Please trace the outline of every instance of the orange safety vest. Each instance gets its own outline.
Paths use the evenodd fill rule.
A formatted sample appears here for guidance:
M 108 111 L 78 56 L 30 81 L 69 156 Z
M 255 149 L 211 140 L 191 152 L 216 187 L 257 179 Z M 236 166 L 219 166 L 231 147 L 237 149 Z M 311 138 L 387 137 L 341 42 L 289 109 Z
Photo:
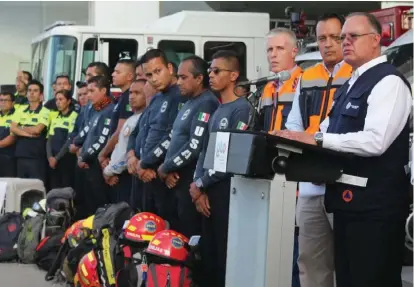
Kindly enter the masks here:
M 304 70 L 301 80 L 300 89 L 299 105 L 300 109 L 304 128 L 307 133 L 313 134 L 319 131 L 320 123 L 326 118 L 330 111 L 332 106 L 334 94 L 337 88 L 341 87 L 351 76 L 352 72 L 352 67 L 344 62 L 337 72 L 334 77 L 330 77 L 322 62 Z
M 284 82 L 282 86 L 278 90 L 275 82 L 269 82 L 265 87 L 262 94 L 260 107 L 261 113 L 264 113 L 264 130 L 268 131 L 272 131 L 284 129 L 287 118 L 292 106 L 293 101 L 300 76 L 301 76 L 303 71 L 300 67 L 296 67 L 291 73 L 290 79 Z

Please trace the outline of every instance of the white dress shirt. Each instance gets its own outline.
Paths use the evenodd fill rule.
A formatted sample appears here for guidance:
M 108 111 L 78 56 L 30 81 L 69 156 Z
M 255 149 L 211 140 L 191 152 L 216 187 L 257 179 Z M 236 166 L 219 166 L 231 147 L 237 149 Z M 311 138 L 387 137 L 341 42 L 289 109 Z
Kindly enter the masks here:
M 363 130 L 358 132 L 352 132 L 344 134 L 338 134 L 324 133 L 323 138 L 323 147 L 336 151 L 352 153 L 361 156 L 369 157 L 382 155 L 389 147 L 401 132 L 405 126 L 412 110 L 412 101 L 411 92 L 402 79 L 394 75 L 390 75 L 385 77 L 375 85 L 367 99 L 368 107 Z M 360 76 L 369 69 L 379 64 L 388 61 L 385 55 L 376 58 L 366 63 L 354 71 L 349 82 L 349 90 Z M 321 131 L 325 132 L 329 124 L 329 117 L 321 125 Z
M 295 131 L 305 131 L 303 126 L 303 122 L 301 113 L 299 105 L 300 85 L 300 78 L 298 85 L 296 89 L 295 96 L 292 106 L 292 108 L 288 116 L 287 121 L 285 125 L 288 130 Z M 324 195 L 325 191 L 325 184 L 319 185 L 315 185 L 311 183 L 305 182 L 299 182 L 299 196 L 304 197 L 317 196 Z M 327 73 L 330 77 L 334 77 L 337 73 L 344 63 L 344 61 L 342 61 L 334 66 L 334 69 L 332 75 L 323 62 L 323 65 Z

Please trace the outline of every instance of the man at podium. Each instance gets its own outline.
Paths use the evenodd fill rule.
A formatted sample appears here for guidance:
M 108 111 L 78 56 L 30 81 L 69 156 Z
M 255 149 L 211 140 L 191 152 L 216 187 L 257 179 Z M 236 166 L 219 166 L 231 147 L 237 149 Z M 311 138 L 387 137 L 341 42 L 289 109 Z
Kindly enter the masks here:
M 394 66 L 386 63 L 386 56 L 381 56 L 381 25 L 373 15 L 361 12 L 349 15 L 341 31 L 342 48 L 345 62 L 353 67 L 352 77 L 335 93 L 333 106 L 327 118 L 321 125 L 321 131 L 312 135 L 304 132 L 284 131 L 273 133 L 280 136 L 328 149 L 356 155 L 350 159 L 346 159 L 342 176 L 335 184 L 328 184 L 325 196 L 325 204 L 328 212 L 334 212 L 334 242 L 335 264 L 337 287 L 381 286 L 383 287 L 402 286 L 401 273 L 403 258 L 405 220 L 408 214 L 410 182 L 405 169 L 409 156 L 409 117 L 412 107 L 410 85 Z
M 343 17 L 333 13 L 329 13 L 322 16 L 317 23 L 316 30 L 317 42 L 323 61 L 305 70 L 298 85 L 294 101 L 286 123 L 286 129 L 296 131 L 305 131 L 310 134 L 314 134 L 328 114 L 331 108 L 335 92 L 344 82 L 350 78 L 352 71 L 352 67 L 343 61 L 340 36 L 342 27 L 345 21 Z M 306 182 L 299 182 L 299 194 L 296 211 L 296 218 L 299 228 L 299 251 L 298 264 L 300 272 L 301 287 L 334 287 L 334 276 L 333 215 L 326 212 L 324 203 L 325 185 Z

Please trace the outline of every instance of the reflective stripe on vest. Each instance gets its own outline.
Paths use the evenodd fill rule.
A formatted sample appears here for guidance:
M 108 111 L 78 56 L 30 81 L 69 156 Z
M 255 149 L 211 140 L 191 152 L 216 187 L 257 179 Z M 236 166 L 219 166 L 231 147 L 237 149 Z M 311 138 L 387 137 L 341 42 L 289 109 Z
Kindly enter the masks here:
M 297 85 L 300 77 L 302 73 L 302 69 L 298 67 L 291 73 L 291 77 L 289 80 L 285 81 L 278 91 L 274 82 L 268 83 L 265 87 L 261 98 L 260 109 L 267 107 L 271 108 L 272 113 L 269 117 L 270 121 L 271 122 L 266 125 L 270 127 L 269 131 L 279 130 L 282 129 L 283 123 L 283 109 L 288 105 L 290 110 L 292 103 L 294 99 Z
M 330 77 L 323 64 L 324 63 L 319 63 L 303 71 L 300 86 L 301 92 L 299 100 L 299 104 L 305 130 L 308 133 L 313 134 L 319 130 L 320 124 L 328 115 L 332 106 L 333 100 L 333 96 L 337 88 L 341 87 L 350 77 L 352 73 L 352 67 L 345 63 L 343 63 L 333 78 Z
M 77 112 L 73 111 L 67 116 L 61 116 L 58 111 L 58 115 L 54 114 L 54 116 L 51 120 L 51 125 L 50 125 L 48 137 L 54 135 L 55 133 L 55 129 L 62 129 L 67 130 L 69 134 L 73 131 L 78 114 Z

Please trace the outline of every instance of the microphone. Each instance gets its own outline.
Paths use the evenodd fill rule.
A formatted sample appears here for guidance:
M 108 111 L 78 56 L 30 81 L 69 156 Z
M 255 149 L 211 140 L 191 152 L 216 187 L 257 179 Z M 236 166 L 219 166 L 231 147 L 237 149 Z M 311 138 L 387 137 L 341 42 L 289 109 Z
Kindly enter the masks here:
M 271 81 L 277 80 L 281 81 L 285 81 L 290 79 L 291 75 L 289 71 L 281 71 L 281 72 L 267 77 L 263 77 L 258 79 L 242 82 L 238 83 L 237 86 L 257 85 L 261 85 Z

